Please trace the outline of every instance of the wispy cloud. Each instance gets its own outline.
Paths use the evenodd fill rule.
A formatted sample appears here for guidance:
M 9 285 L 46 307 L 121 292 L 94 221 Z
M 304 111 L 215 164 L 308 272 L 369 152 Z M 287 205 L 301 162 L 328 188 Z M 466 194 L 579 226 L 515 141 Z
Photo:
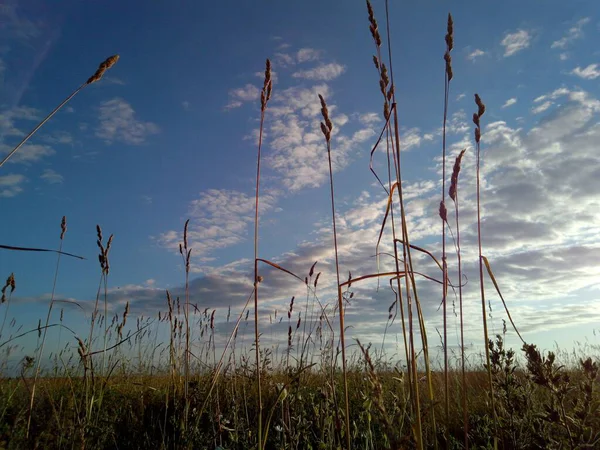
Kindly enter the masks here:
M 553 102 L 549 101 L 546 101 L 532 108 L 532 113 L 534 114 L 538 114 L 543 112 L 547 110 L 552 106 Z
M 381 122 L 382 120 L 379 114 L 371 112 L 372 113 L 368 113 L 362 114 L 359 117 L 360 122 L 366 125 L 369 125 Z
M 296 57 L 298 62 L 301 63 L 318 60 L 320 57 L 322 52 L 318 50 L 311 48 L 303 48 L 298 50 Z
M 57 131 L 47 135 L 45 135 L 41 138 L 46 142 L 52 144 L 68 145 L 72 145 L 74 143 L 74 139 L 72 134 L 68 132 L 64 131 Z
M 586 67 L 582 68 L 578 66 L 570 72 L 572 74 L 581 78 L 589 80 L 594 79 L 600 77 L 600 69 L 598 64 L 591 64 Z
M 507 33 L 501 42 L 501 44 L 504 48 L 504 57 L 508 57 L 513 55 L 529 47 L 531 42 L 531 34 L 526 30 L 520 29 L 513 33 Z
M 189 111 L 191 106 L 189 101 L 185 100 L 187 101 L 182 101 L 181 105 L 182 107 L 185 111 Z
M 323 64 L 314 68 L 305 70 L 300 70 L 293 73 L 291 77 L 297 78 L 301 78 L 311 80 L 320 80 L 327 81 L 332 80 L 338 77 L 343 74 L 345 70 L 345 66 L 335 63 L 330 63 L 326 64 Z
M 281 53 L 275 53 L 274 57 L 274 61 L 277 66 L 284 68 L 288 68 L 296 64 L 296 59 L 291 55 L 287 53 L 279 52 Z
M 309 187 L 318 187 L 327 179 L 328 170 L 322 159 L 324 142 L 319 126 L 320 114 L 319 93 L 325 97 L 334 126 L 332 141 L 332 170 L 337 171 L 346 167 L 351 159 L 352 152 L 361 144 L 365 142 L 375 134 L 375 118 L 369 117 L 368 123 L 354 124 L 350 129 L 348 116 L 338 111 L 329 86 L 324 82 L 310 87 L 296 86 L 274 93 L 270 109 L 270 118 L 267 123 L 268 144 L 272 152 L 266 156 L 266 162 L 281 178 L 281 182 L 291 193 Z
M 46 157 L 54 155 L 56 153 L 54 149 L 46 145 L 38 144 L 33 144 L 25 143 L 8 161 L 8 163 L 13 164 L 20 163 L 29 164 L 37 162 Z M 0 155 L 8 154 L 13 148 L 4 144 L 0 144 Z
M 480 49 L 475 49 L 475 50 L 471 52 L 467 55 L 467 59 L 472 60 L 470 61 L 475 61 L 476 58 L 486 55 L 486 52 Z
M 123 99 L 117 97 L 101 103 L 99 110 L 99 123 L 96 129 L 96 136 L 108 142 L 122 142 L 127 144 L 136 145 L 143 144 L 148 136 L 155 134 L 159 132 L 159 128 L 155 123 L 141 121 L 136 118 L 135 112 L 131 105 Z
M 510 98 L 503 104 L 502 108 L 506 108 L 511 106 L 517 103 L 517 98 Z
M 551 48 L 556 49 L 554 48 L 563 49 L 565 48 L 574 41 L 583 37 L 583 26 L 590 22 L 590 18 L 588 16 L 577 21 L 575 25 L 569 29 L 566 35 L 560 39 L 552 43 Z
M 188 234 L 189 246 L 193 248 L 196 264 L 193 271 L 203 271 L 202 265 L 212 260 L 212 255 L 215 250 L 226 248 L 243 242 L 247 237 L 249 228 L 254 219 L 254 197 L 241 191 L 221 189 L 211 189 L 201 193 L 198 198 L 190 202 L 187 215 L 190 219 Z M 161 234 L 158 238 L 158 242 L 162 245 L 173 250 L 178 250 L 182 237 L 182 232 L 173 230 Z M 266 192 L 261 196 L 260 207 L 261 214 L 270 210 L 276 205 L 277 197 L 274 193 Z
M 23 175 L 19 174 L 10 174 L 6 175 L 0 176 L 0 197 L 13 197 L 22 192 L 23 190 L 22 185 L 26 179 Z
M 63 176 L 52 169 L 45 169 L 40 178 L 49 184 L 62 184 L 64 180 Z
M 244 102 L 254 101 L 258 99 L 260 95 L 260 91 L 258 87 L 252 84 L 248 83 L 244 87 L 233 89 L 229 91 L 229 103 L 225 107 L 225 109 L 233 109 L 242 106 Z

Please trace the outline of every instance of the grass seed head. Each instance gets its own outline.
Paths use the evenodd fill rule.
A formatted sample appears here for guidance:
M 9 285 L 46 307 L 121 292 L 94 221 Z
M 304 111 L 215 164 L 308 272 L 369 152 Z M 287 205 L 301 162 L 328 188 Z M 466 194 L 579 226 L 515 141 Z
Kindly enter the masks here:
M 449 195 L 452 200 L 456 202 L 456 197 L 458 182 L 458 178 L 460 171 L 461 165 L 461 161 L 466 149 L 463 149 L 456 158 L 454 165 L 452 174 L 451 179 L 451 185 L 449 191 Z
M 447 221 L 447 210 L 444 201 L 440 201 L 439 211 L 439 215 L 441 219 L 445 222 Z
M 87 80 L 86 84 L 91 84 L 100 80 L 106 71 L 116 64 L 119 59 L 119 54 L 111 56 L 101 63 L 95 73 Z
M 61 233 L 60 238 L 62 241 L 67 230 L 66 217 L 67 216 L 63 216 L 62 218 L 61 225 Z

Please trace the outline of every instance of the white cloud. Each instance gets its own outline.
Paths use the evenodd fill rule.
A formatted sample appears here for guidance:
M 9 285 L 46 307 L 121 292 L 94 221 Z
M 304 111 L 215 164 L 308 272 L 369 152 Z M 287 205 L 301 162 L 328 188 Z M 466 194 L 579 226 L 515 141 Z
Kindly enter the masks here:
M 286 53 L 275 53 L 274 57 L 274 61 L 275 65 L 283 68 L 287 68 L 293 66 L 296 62 L 294 57 Z
M 240 107 L 245 102 L 253 101 L 257 100 L 260 96 L 260 89 L 252 84 L 248 83 L 243 87 L 230 90 L 229 95 L 230 101 L 225 107 L 225 109 L 232 109 Z M 264 72 L 263 75 L 264 78 Z
M 182 101 L 181 105 L 182 107 L 185 111 L 189 111 L 190 107 L 190 102 L 186 100 L 187 101 Z
M 301 63 L 318 60 L 320 57 L 322 52 L 318 50 L 310 48 L 303 48 L 298 50 L 296 57 L 298 62 Z
M 533 114 L 538 114 L 545 111 L 550 108 L 553 104 L 554 103 L 550 101 L 546 101 L 531 109 Z
M 422 139 L 419 128 L 411 128 L 405 132 L 400 134 L 400 142 L 402 149 L 406 151 L 411 149 L 413 147 L 418 147 L 421 145 Z
M 74 141 L 72 134 L 68 132 L 64 131 L 57 131 L 49 135 L 45 135 L 41 138 L 46 142 L 53 144 L 68 145 L 73 145 Z
M 559 58 L 561 61 L 565 61 L 569 58 L 569 54 L 565 52 L 561 53 L 560 52 Z
M 504 57 L 508 57 L 513 55 L 529 47 L 531 42 L 531 36 L 529 32 L 521 29 L 513 33 L 507 33 L 501 42 L 501 44 L 504 48 Z
M 600 69 L 598 64 L 591 64 L 584 68 L 579 67 L 579 66 L 572 70 L 571 74 L 572 74 L 581 78 L 590 80 L 600 77 Z
M 511 98 L 507 100 L 502 107 L 502 108 L 506 108 L 511 106 L 518 102 L 516 98 Z
M 374 119 L 370 116 L 370 123 L 355 127 L 349 132 L 344 131 L 350 121 L 345 114 L 338 112 L 327 84 L 322 83 L 308 88 L 296 86 L 275 93 L 269 108 L 267 127 L 268 145 L 272 152 L 265 157 L 265 161 L 281 178 L 280 182 L 291 192 L 322 185 L 328 178 L 328 168 L 323 159 L 325 153 L 325 143 L 319 124 L 321 117 L 318 94 L 322 94 L 327 102 L 331 119 L 334 124 L 332 143 L 332 165 L 334 171 L 339 171 L 348 165 L 355 150 L 375 134 Z
M 0 176 L 0 196 L 5 198 L 9 197 L 13 197 L 22 192 L 23 188 L 20 186 L 25 182 L 26 178 L 20 174 L 9 174 L 7 175 Z
M 292 74 L 292 77 L 297 78 L 301 78 L 311 80 L 322 80 L 327 81 L 332 80 L 338 77 L 345 72 L 345 66 L 335 63 L 329 63 L 327 64 L 323 64 L 312 69 L 302 70 L 296 72 Z
M 45 169 L 43 173 L 40 177 L 42 179 L 48 183 L 51 184 L 62 184 L 64 180 L 63 176 L 52 169 Z
M 458 95 L 457 94 L 456 101 L 459 101 L 466 97 L 466 94 L 464 93 L 462 93 Z
M 159 132 L 159 127 L 155 124 L 151 122 L 144 122 L 137 119 L 135 112 L 131 105 L 121 98 L 116 97 L 102 103 L 99 108 L 99 123 L 96 129 L 95 135 L 100 138 L 110 143 L 116 141 L 134 145 L 138 145 L 143 144 L 148 136 Z
M 585 17 L 576 22 L 575 26 L 569 29 L 566 35 L 560 39 L 552 43 L 551 48 L 564 49 L 565 48 L 574 41 L 583 37 L 583 26 L 590 22 L 590 17 Z
M 0 112 L 0 157 L 3 157 L 12 151 L 14 147 L 40 119 L 40 111 L 34 108 L 23 106 L 19 106 Z M 49 145 L 26 143 L 8 160 L 8 163 L 31 163 L 36 162 L 45 157 L 53 155 L 55 152 Z M 27 123 L 26 127 L 23 123 Z
M 33 144 L 25 143 L 8 161 L 8 163 L 19 163 L 30 164 L 39 161 L 45 157 L 54 155 L 55 153 L 54 149 L 46 145 L 38 144 Z M 4 144 L 0 144 L 0 155 L 8 154 L 14 148 Z
M 379 114 L 371 112 L 372 113 L 366 113 L 359 116 L 359 118 L 360 122 L 366 125 L 369 125 L 378 123 L 382 122 L 382 120 Z
M 190 220 L 188 232 L 188 244 L 193 250 L 194 271 L 202 271 L 202 265 L 212 260 L 212 253 L 216 250 L 226 248 L 241 243 L 248 238 L 250 228 L 253 223 L 255 206 L 254 196 L 240 191 L 221 189 L 211 189 L 200 193 L 198 198 L 190 202 L 188 209 L 187 216 Z M 165 247 L 178 251 L 179 245 L 183 240 L 182 231 L 172 230 L 161 234 L 158 238 L 158 242 Z M 261 214 L 273 209 L 277 200 L 277 195 L 264 190 L 259 203 Z
M 486 54 L 486 52 L 480 49 L 475 49 L 475 50 L 471 52 L 467 55 L 467 59 L 472 60 L 470 61 L 475 61 L 475 59 L 482 56 Z

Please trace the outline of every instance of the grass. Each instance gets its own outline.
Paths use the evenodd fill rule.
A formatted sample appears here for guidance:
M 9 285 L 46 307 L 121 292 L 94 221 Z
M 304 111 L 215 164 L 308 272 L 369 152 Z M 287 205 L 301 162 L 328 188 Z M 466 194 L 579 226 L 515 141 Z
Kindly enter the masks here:
M 152 317 L 129 318 L 129 304 L 121 311 L 110 312 L 107 300 L 112 235 L 104 242 L 101 226 L 97 227 L 100 280 L 85 339 L 77 335 L 62 319 L 51 324 L 52 310 L 58 306 L 52 294 L 45 322 L 30 330 L 21 331 L 13 318 L 5 329 L 9 306 L 16 283 L 12 273 L 2 290 L 3 321 L 0 331 L 0 349 L 5 357 L 0 366 L 0 449 L 46 448 L 117 449 L 278 448 L 454 449 L 479 448 L 598 448 L 600 444 L 600 403 L 597 353 L 560 365 L 556 353 L 541 354 L 536 346 L 524 341 L 511 316 L 481 244 L 480 161 L 485 104 L 476 93 L 473 119 L 476 154 L 478 257 L 485 353 L 479 362 L 469 362 L 465 351 L 462 282 L 455 286 L 448 275 L 448 236 L 452 237 L 457 260 L 458 280 L 462 280 L 459 193 L 459 177 L 464 150 L 457 155 L 446 194 L 446 124 L 453 71 L 451 54 L 454 44 L 454 23 L 450 14 L 445 37 L 441 202 L 439 209 L 442 249 L 441 264 L 433 253 L 411 243 L 403 192 L 402 157 L 387 0 L 385 11 L 385 35 L 383 39 L 372 5 L 367 1 L 368 22 L 375 49 L 374 63 L 381 92 L 384 125 L 371 153 L 370 169 L 388 199 L 377 243 L 377 272 L 343 278 L 339 268 L 337 216 L 332 161 L 334 128 L 324 96 L 319 95 L 322 131 L 329 170 L 332 244 L 335 260 L 337 297 L 321 300 L 315 262 L 304 276 L 259 256 L 262 136 L 272 90 L 271 63 L 267 58 L 261 100 L 255 198 L 253 288 L 235 322 L 230 310 L 201 310 L 190 297 L 189 278 L 192 250 L 188 245 L 188 219 L 185 223 L 180 251 L 185 269 L 185 297 L 181 299 L 166 292 L 165 310 Z M 388 281 L 396 297 L 388 310 L 388 329 L 400 314 L 404 366 L 395 357 L 357 340 L 354 344 L 346 341 L 345 310 L 353 297 L 352 286 L 371 281 Z M 264 342 L 259 314 L 263 264 L 306 287 L 306 300 L 300 306 L 294 296 L 279 321 L 287 320 L 287 340 Z M 435 371 L 417 286 L 419 277 L 441 285 L 443 324 L 442 334 L 443 364 Z M 511 325 L 522 341 L 522 358 L 506 346 L 506 330 L 493 338 L 488 335 L 485 284 L 486 272 L 503 303 Z M 449 288 L 458 288 L 461 345 L 451 361 L 448 345 L 447 302 Z M 22 337 L 37 333 L 39 339 L 33 356 L 23 357 L 14 376 L 8 376 L 8 360 Z M 0 166 L 83 87 L 96 81 L 118 61 L 116 55 L 103 62 L 93 76 L 58 106 L 9 153 Z M 4 250 L 57 252 L 54 287 L 60 274 L 61 255 L 75 256 L 62 251 L 68 225 L 62 217 L 58 250 L 34 249 L 6 246 Z M 67 343 L 58 353 L 43 356 L 48 329 L 57 327 Z M 414 253 L 427 256 L 441 273 L 441 281 L 424 274 L 416 267 Z M 393 268 L 383 272 L 378 268 L 384 240 L 391 236 Z M 374 171 L 373 158 L 382 146 L 387 158 L 387 178 Z M 217 345 L 215 324 L 219 320 L 232 329 L 226 341 Z M 454 221 L 449 220 L 446 195 L 453 201 Z M 277 311 L 268 320 L 277 325 Z

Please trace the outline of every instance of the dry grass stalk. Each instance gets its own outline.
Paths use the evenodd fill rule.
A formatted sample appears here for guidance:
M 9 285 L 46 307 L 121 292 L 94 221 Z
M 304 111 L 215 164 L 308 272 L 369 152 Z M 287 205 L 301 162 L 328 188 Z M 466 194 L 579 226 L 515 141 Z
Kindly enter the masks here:
M 474 133 L 476 144 L 476 186 L 477 208 L 477 226 L 478 244 L 479 266 L 480 288 L 482 311 L 482 318 L 484 334 L 484 338 L 486 361 L 487 366 L 490 400 L 495 426 L 497 425 L 497 414 L 495 406 L 494 391 L 493 383 L 490 360 L 490 350 L 488 345 L 489 339 L 485 298 L 482 246 L 481 239 L 481 214 L 480 191 L 480 154 L 481 126 L 480 120 L 485 112 L 485 106 L 477 92 L 474 96 L 476 104 L 478 108 L 477 112 L 473 114 L 473 121 L 476 127 Z M 494 437 L 494 443 L 497 447 L 497 434 Z
M 259 239 L 259 211 L 260 189 L 260 178 L 261 156 L 265 114 L 272 92 L 271 63 L 269 59 L 266 59 L 265 68 L 265 74 L 263 88 L 261 92 L 261 111 L 259 131 L 259 138 L 257 154 L 257 162 L 255 200 L 254 241 L 254 277 L 253 281 L 254 285 L 255 345 L 256 371 L 256 381 L 258 401 L 258 431 L 257 435 L 258 445 L 258 450 L 263 450 L 263 431 L 262 426 L 263 420 L 262 416 L 263 410 L 261 384 L 261 370 L 259 340 L 259 325 L 258 302 L 259 297 L 258 290 L 258 285 L 260 281 L 258 270 L 259 255 L 258 251 Z
M 350 431 L 351 432 L 349 415 L 350 411 L 349 404 L 346 354 L 345 341 L 344 312 L 344 305 L 340 282 L 339 261 L 337 235 L 333 173 L 331 154 L 331 133 L 333 125 L 330 119 L 325 99 L 319 94 L 321 106 L 321 112 L 325 123 L 321 122 L 321 129 L 324 135 L 327 146 L 328 164 L 330 183 L 330 189 L 332 222 L 335 259 L 336 279 L 338 289 L 338 300 L 340 331 L 340 342 L 342 357 L 342 372 L 344 384 L 345 412 L 346 442 L 347 448 L 350 449 L 351 441 Z
M 43 355 L 44 348 L 52 310 L 53 309 L 55 293 L 59 270 L 62 250 L 64 238 L 67 230 L 67 225 L 66 216 L 62 216 L 60 227 L 61 228 L 60 241 L 54 278 L 52 291 L 46 319 L 44 329 L 42 341 L 38 353 L 33 385 L 31 391 L 26 434 L 29 435 L 30 428 L 37 383 L 41 368 L 41 362 Z
M 446 227 L 448 223 L 447 216 L 447 210 L 445 205 L 446 185 L 446 127 L 448 112 L 450 82 L 453 77 L 451 54 L 454 42 L 453 34 L 454 30 L 452 16 L 448 13 L 447 28 L 447 32 L 445 37 L 446 49 L 444 56 L 445 66 L 444 99 L 443 123 L 442 140 L 442 188 L 439 214 L 442 221 L 442 255 L 443 277 L 442 295 L 443 309 L 443 330 L 444 364 L 444 395 L 445 417 L 447 423 L 449 421 L 450 411 L 449 378 L 448 345 L 447 320 L 447 309 L 448 275 L 446 249 Z M 445 439 L 448 443 L 449 437 L 446 427 Z

